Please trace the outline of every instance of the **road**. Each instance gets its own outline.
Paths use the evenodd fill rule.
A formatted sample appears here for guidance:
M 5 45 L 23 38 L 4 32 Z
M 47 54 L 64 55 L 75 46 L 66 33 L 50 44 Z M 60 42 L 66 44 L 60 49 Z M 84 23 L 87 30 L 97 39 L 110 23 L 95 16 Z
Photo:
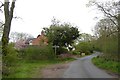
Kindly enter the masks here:
M 70 65 L 68 69 L 64 72 L 63 77 L 64 78 L 115 78 L 115 77 L 108 74 L 103 70 L 102 70 L 98 68 L 93 64 L 92 64 L 91 60 L 94 56 L 95 57 L 101 53 L 96 52 L 96 53 L 89 56 L 88 56 L 81 58 L 77 58 L 77 60 L 73 61 Z

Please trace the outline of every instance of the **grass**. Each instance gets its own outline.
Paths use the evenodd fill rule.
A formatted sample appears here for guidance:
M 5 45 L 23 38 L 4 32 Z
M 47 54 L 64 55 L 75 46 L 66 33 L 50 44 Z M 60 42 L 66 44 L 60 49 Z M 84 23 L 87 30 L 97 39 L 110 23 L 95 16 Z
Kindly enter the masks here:
M 2 56 L 0 52 L 0 80 L 2 77 Z
M 66 61 L 69 62 L 74 60 L 76 59 L 70 58 L 67 59 L 59 60 L 58 59 L 54 60 L 50 60 L 36 61 L 28 62 L 30 61 L 19 61 L 18 66 L 14 67 L 11 67 L 12 70 L 15 70 L 15 72 L 9 75 L 7 78 L 35 78 L 35 76 L 39 74 L 36 73 L 38 73 L 38 69 L 39 71 L 48 66 L 51 65 L 62 63 L 65 63 Z M 41 76 L 40 74 L 39 76 Z
M 120 74 L 120 64 L 119 66 L 120 62 L 113 61 L 109 60 L 110 61 L 103 59 L 105 58 L 99 58 L 101 57 L 98 58 L 96 57 L 92 59 L 92 62 L 97 66 L 100 68 L 101 68 L 113 73 Z

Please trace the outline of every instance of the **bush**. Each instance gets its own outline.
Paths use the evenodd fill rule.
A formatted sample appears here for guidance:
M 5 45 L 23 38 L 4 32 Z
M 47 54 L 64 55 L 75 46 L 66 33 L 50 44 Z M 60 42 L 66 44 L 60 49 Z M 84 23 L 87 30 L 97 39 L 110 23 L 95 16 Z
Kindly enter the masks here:
M 14 70 L 10 67 L 15 67 L 17 65 L 18 59 L 18 55 L 17 57 L 18 54 L 14 48 L 12 44 L 9 44 L 7 49 L 8 51 L 8 52 L 5 57 L 5 55 L 2 56 L 3 61 L 2 59 L 2 67 L 3 77 L 8 75 L 14 73 Z
M 93 49 L 94 49 L 93 45 L 89 42 L 83 42 L 79 43 L 76 47 L 76 50 L 80 52 L 80 53 L 84 53 L 89 54 L 93 53 Z
M 67 49 L 63 47 L 59 47 L 58 49 L 57 47 L 57 55 L 63 54 L 64 53 L 68 53 L 68 50 Z
M 46 45 L 42 46 L 29 46 L 26 48 L 22 50 L 21 51 L 21 56 L 26 59 L 29 60 L 40 60 L 49 59 L 53 59 L 55 56 L 54 52 L 51 45 L 45 46 Z
M 80 55 L 80 52 L 75 50 L 76 51 L 71 51 L 71 54 L 76 55 Z

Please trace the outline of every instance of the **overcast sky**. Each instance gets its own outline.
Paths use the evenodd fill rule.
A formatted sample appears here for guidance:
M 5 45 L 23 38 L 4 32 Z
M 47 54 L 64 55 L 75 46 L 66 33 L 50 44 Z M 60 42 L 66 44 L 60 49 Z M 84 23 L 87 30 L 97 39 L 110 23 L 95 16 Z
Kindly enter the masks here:
M 82 32 L 88 33 L 92 34 L 92 29 L 95 25 L 98 20 L 94 17 L 102 17 L 102 14 L 93 7 L 86 7 L 86 3 L 87 4 L 89 0 L 17 0 L 15 10 L 14 15 L 23 18 L 21 19 L 13 19 L 12 25 L 11 28 L 11 32 L 15 32 L 13 31 L 19 32 L 23 32 L 31 34 L 35 37 L 39 34 L 40 34 L 43 27 L 49 27 L 49 25 L 51 24 L 51 20 L 54 17 L 62 22 L 69 22 L 78 27 L 81 33 Z

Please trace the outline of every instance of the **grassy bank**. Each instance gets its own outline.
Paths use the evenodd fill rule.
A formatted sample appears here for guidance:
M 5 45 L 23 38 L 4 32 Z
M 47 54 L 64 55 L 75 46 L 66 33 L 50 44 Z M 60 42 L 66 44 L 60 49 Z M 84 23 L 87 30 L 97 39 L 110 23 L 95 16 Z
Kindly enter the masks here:
M 11 67 L 12 70 L 15 70 L 15 73 L 12 74 L 12 73 L 6 78 L 35 78 L 36 74 L 37 76 L 38 69 L 40 71 L 42 69 L 50 65 L 58 64 L 61 63 L 65 63 L 66 61 L 69 62 L 74 60 L 76 59 L 70 58 L 69 59 L 57 60 L 59 59 L 54 60 L 50 60 L 36 61 L 28 62 L 30 61 L 20 61 L 18 62 L 18 66 L 14 67 Z M 41 76 L 40 74 L 39 76 Z
M 93 57 L 92 61 L 94 64 L 100 68 L 107 70 L 110 72 L 117 73 L 115 74 L 120 74 L 120 64 L 119 66 L 120 62 L 113 61 L 109 60 L 105 60 L 104 58 L 96 58 L 98 57 L 94 58 Z
M 0 53 L 0 80 L 2 77 L 2 55 Z

